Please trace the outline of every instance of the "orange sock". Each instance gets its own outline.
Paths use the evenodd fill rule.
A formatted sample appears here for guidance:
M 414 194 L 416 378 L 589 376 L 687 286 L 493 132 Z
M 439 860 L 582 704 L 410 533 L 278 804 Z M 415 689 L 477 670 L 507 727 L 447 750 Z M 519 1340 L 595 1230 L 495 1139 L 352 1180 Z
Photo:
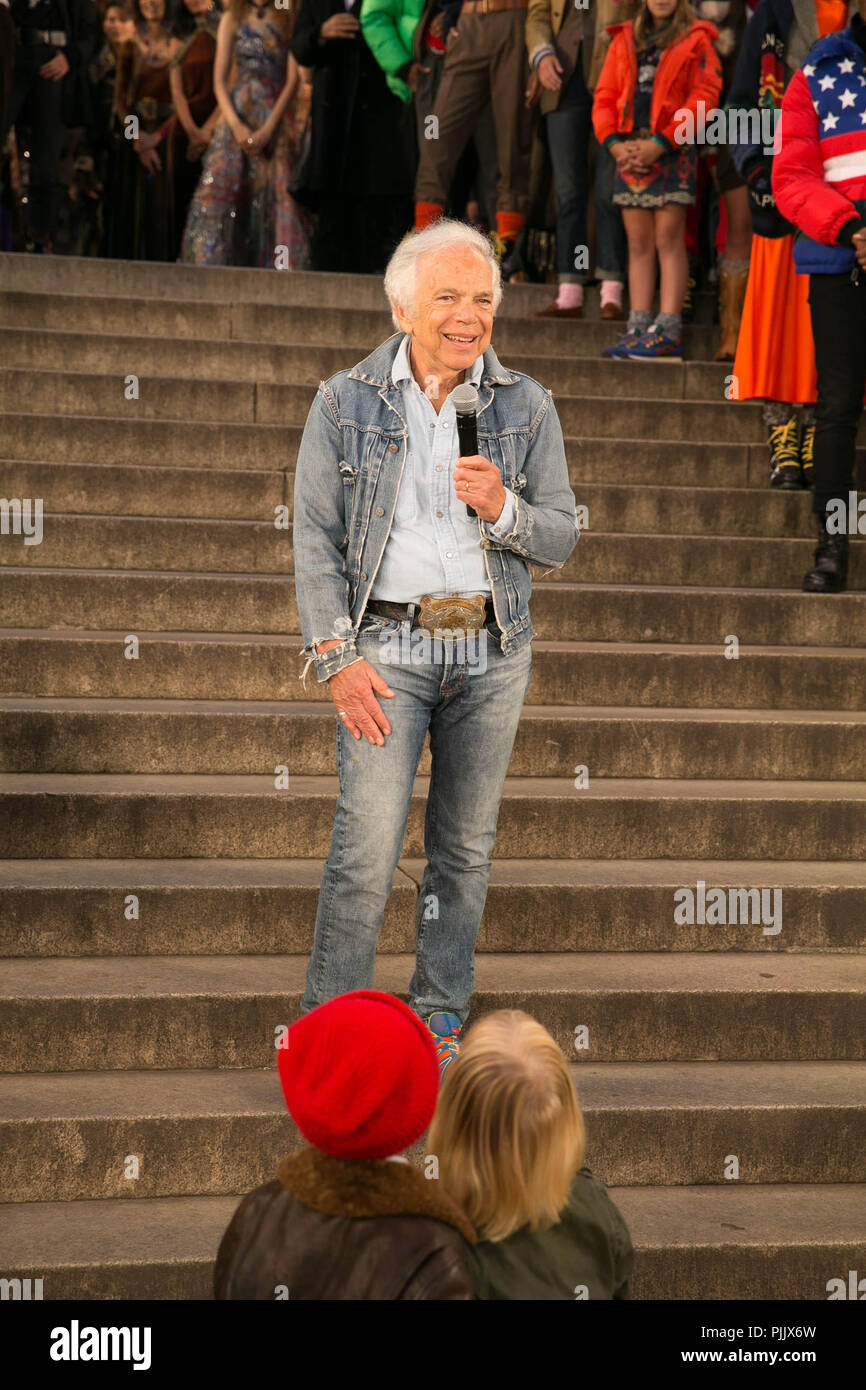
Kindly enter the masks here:
M 525 224 L 525 215 L 504 211 L 497 211 L 496 218 L 496 228 L 498 236 L 504 240 L 515 240 Z
M 444 206 L 438 203 L 416 202 L 415 207 L 415 227 L 417 231 L 423 229 L 441 218 L 444 212 Z

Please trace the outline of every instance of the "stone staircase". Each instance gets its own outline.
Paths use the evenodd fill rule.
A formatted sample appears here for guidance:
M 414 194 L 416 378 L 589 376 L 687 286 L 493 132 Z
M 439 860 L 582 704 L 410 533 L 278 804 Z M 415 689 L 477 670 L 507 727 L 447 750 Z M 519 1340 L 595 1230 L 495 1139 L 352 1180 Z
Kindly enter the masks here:
M 0 256 L 0 497 L 44 499 L 43 543 L 0 534 L 0 1262 L 0 1276 L 43 1276 L 45 1298 L 207 1298 L 215 1249 L 237 1201 L 300 1139 L 285 1111 L 273 1064 L 275 1029 L 296 1017 L 335 796 L 332 709 L 313 680 L 302 686 L 290 532 L 274 526 L 275 509 L 291 500 L 295 452 L 316 383 L 363 356 L 392 330 L 376 279 Z M 474 1012 L 524 1006 L 551 1029 L 571 1060 L 589 1131 L 589 1161 L 626 1214 L 637 1250 L 636 1297 L 825 1299 L 827 1280 L 866 1270 L 866 550 L 854 546 L 851 592 L 827 599 L 798 592 L 812 552 L 808 497 L 770 493 L 758 407 L 725 400 L 727 366 L 710 362 L 716 335 L 708 321 L 688 328 L 685 365 L 608 363 L 597 355 L 616 333 L 591 304 L 580 324 L 528 319 L 548 290 L 509 286 L 493 340 L 502 360 L 552 386 L 564 428 L 572 484 L 591 521 L 568 565 L 535 585 L 535 672 L 506 787 L 488 905 L 480 937 Z M 408 982 L 422 841 L 425 759 L 380 943 L 377 986 L 401 993 Z M 782 890 L 783 929 L 678 922 L 674 894 L 697 886 Z M 124 399 L 129 375 L 139 377 L 139 399 Z M 274 787 L 277 766 L 289 767 L 288 790 Z M 574 1050 L 583 1024 L 590 1047 Z

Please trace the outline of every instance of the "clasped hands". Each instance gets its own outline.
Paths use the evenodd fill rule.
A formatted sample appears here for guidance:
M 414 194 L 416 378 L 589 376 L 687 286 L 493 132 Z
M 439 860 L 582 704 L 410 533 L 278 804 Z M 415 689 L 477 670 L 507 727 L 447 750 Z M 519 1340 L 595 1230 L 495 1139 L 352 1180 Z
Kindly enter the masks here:
M 640 172 L 647 171 L 658 162 L 664 151 L 656 140 L 649 138 L 615 142 L 609 148 L 620 172 Z
M 253 129 L 240 120 L 233 124 L 232 130 L 236 143 L 248 153 L 253 154 L 261 153 L 272 140 L 276 127 L 269 117 L 259 129 Z

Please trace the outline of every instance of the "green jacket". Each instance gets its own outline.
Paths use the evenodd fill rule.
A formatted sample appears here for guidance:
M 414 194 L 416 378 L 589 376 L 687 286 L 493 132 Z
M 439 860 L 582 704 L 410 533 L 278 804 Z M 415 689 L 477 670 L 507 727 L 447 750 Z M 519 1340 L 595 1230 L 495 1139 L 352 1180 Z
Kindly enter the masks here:
M 550 1229 L 532 1234 L 524 1227 L 498 1243 L 482 1240 L 466 1249 L 466 1256 L 478 1300 L 599 1300 L 628 1299 L 634 1252 L 626 1224 L 603 1184 L 596 1180 L 586 1165 L 576 1174 L 567 1205 L 558 1223 Z
M 363 37 L 386 76 L 388 86 L 394 94 L 407 103 L 412 100 L 412 93 L 405 81 L 397 75 L 401 68 L 415 59 L 414 44 L 416 30 L 431 0 L 363 0 L 360 17 Z

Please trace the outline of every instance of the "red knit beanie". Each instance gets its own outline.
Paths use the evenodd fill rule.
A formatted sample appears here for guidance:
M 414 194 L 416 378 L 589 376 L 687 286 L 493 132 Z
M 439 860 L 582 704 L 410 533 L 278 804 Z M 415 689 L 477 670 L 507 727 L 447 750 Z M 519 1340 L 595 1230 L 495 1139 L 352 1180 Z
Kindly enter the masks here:
M 408 1006 L 394 996 L 379 991 L 359 990 L 333 998 L 303 1016 L 288 1029 L 287 1046 L 277 1050 L 278 1069 L 287 1106 L 301 1133 L 312 1145 L 330 1155 L 351 1159 L 380 1159 L 402 1152 L 425 1132 L 432 1118 L 438 1092 L 439 1074 L 434 1042 L 424 1023 Z

